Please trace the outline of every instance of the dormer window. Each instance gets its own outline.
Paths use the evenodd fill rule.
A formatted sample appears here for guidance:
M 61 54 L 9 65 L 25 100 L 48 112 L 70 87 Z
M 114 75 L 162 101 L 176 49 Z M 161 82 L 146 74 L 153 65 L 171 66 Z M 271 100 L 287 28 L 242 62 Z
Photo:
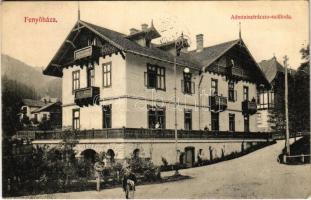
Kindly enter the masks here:
M 142 24 L 141 26 L 141 30 L 140 30 L 133 28 L 130 29 L 130 33 L 127 37 L 128 40 L 134 41 L 138 44 L 144 47 L 151 47 L 151 42 L 152 40 L 160 37 L 161 36 L 158 31 L 157 31 L 153 25 L 153 22 L 151 22 L 151 26 L 149 28 L 147 24 Z

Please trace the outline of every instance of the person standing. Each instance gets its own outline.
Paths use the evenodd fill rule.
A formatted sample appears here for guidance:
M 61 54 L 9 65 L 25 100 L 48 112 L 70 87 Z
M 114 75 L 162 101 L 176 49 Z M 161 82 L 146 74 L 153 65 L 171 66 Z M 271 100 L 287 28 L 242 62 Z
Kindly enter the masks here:
M 128 200 L 130 191 L 132 191 L 133 195 L 131 198 L 134 198 L 134 191 L 136 190 L 135 186 L 137 182 L 137 180 L 136 176 L 133 172 L 129 164 L 126 163 L 124 167 L 123 172 L 122 185 L 124 193 L 125 191 L 126 200 L 127 198 Z
M 94 167 L 96 179 L 97 186 L 96 189 L 98 191 L 100 191 L 100 185 L 101 179 L 101 175 L 104 169 L 104 163 L 102 161 L 98 160 L 99 161 L 95 162 Z

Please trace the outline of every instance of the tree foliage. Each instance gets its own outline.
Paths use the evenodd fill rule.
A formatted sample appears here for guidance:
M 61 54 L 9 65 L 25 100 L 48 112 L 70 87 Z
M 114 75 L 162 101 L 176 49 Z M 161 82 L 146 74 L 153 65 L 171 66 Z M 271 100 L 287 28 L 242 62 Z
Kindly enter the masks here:
M 296 74 L 295 75 L 295 100 L 296 120 L 295 118 L 297 132 L 298 131 L 310 131 L 310 73 L 309 52 L 309 45 L 306 47 L 301 49 L 300 52 L 302 55 L 303 62 L 297 70 Z
M 28 87 L 23 84 L 18 82 L 14 80 L 11 80 L 5 76 L 3 76 L 2 79 L 2 123 L 3 137 L 12 136 L 19 127 L 20 129 L 20 123 L 18 113 L 20 112 L 20 108 L 22 99 L 26 98 L 37 99 L 38 97 L 34 89 Z

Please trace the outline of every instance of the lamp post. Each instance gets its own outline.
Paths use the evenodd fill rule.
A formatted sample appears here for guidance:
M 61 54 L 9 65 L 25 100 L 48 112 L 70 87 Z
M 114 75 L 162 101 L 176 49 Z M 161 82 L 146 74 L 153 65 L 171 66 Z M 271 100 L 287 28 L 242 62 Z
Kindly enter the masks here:
M 289 138 L 289 125 L 288 108 L 288 82 L 287 65 L 288 58 L 285 54 L 284 59 L 285 75 L 285 108 L 286 124 L 286 138 L 285 142 L 286 154 L 289 155 L 290 155 L 290 151 Z
M 176 51 L 174 57 L 174 106 L 175 124 L 174 122 L 175 142 L 176 160 L 176 168 L 175 175 L 179 175 L 178 169 L 177 165 L 179 160 L 178 157 L 178 142 L 177 123 L 177 77 L 176 73 L 177 69 L 176 65 L 177 56 L 179 56 L 182 49 L 189 46 L 187 39 L 185 39 L 183 33 L 175 40 L 175 49 Z M 189 69 L 185 67 L 184 71 L 189 73 Z

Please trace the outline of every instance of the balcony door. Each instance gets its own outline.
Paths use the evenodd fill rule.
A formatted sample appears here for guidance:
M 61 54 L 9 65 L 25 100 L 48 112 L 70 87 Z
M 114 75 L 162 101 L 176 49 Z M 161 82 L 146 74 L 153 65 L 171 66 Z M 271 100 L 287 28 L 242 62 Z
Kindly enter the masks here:
M 91 87 L 95 85 L 95 72 L 94 65 L 91 63 L 90 63 L 87 69 L 87 87 Z

